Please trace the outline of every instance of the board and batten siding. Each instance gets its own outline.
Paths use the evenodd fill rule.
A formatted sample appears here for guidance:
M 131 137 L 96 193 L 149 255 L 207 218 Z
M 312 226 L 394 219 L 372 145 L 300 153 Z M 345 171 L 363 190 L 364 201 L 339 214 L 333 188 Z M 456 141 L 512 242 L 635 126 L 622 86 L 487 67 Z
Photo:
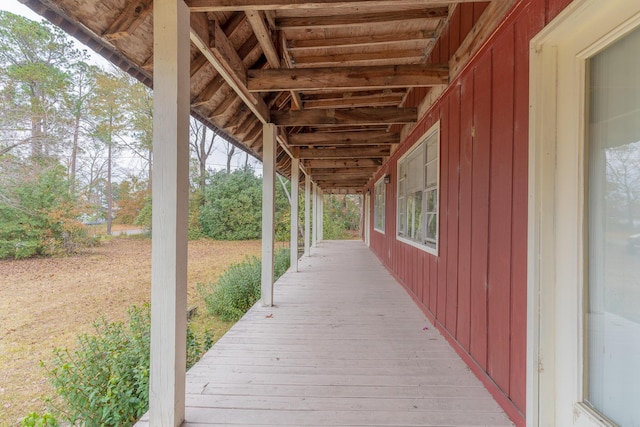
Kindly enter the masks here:
M 517 3 L 497 31 L 420 121 L 371 182 L 369 189 L 373 194 L 373 183 L 386 174 L 391 175 L 391 183 L 386 186 L 386 222 L 384 235 L 370 227 L 371 248 L 441 330 L 517 425 L 524 426 L 526 386 L 526 336 L 527 244 L 529 43 L 532 37 L 569 4 L 570 0 L 531 0 Z M 439 253 L 437 257 L 396 239 L 397 160 L 438 120 L 440 120 L 440 194 Z M 430 60 L 434 63 L 446 62 L 456 50 L 486 5 L 480 4 L 459 4 Z M 415 89 L 407 98 L 406 107 L 418 106 L 428 89 Z

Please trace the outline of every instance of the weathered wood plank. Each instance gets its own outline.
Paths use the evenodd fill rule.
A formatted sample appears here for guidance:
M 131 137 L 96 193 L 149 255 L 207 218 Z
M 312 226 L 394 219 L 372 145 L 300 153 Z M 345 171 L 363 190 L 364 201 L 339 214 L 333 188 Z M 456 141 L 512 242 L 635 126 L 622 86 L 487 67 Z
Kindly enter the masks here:
M 386 107 L 382 108 L 333 109 L 321 110 L 287 111 L 271 111 L 271 122 L 278 126 L 326 126 L 380 124 L 413 123 L 417 120 L 417 110 L 414 108 L 405 108 Z
M 235 424 L 249 426 L 360 426 L 365 425 L 392 426 L 506 426 L 511 424 L 493 399 L 403 290 L 361 242 L 331 242 L 319 241 L 310 256 L 299 259 L 299 273 L 288 272 L 276 283 L 275 291 L 276 307 L 255 306 L 188 372 L 186 426 Z
M 192 12 L 197 11 L 203 12 L 212 11 L 262 10 L 299 9 L 341 8 L 347 11 L 359 8 L 366 7 L 389 6 L 390 0 L 315 0 L 311 1 L 301 0 L 186 0 L 186 3 Z M 427 6 L 434 5 L 441 6 L 443 2 L 440 0 L 392 0 L 394 8 L 406 6 Z M 473 2 L 478 0 L 449 0 L 448 3 L 454 3 Z
M 317 90 L 338 89 L 361 90 L 385 88 L 384 89 L 440 85 L 448 83 L 448 66 L 439 65 L 407 64 L 408 65 L 380 66 L 324 67 L 299 69 L 263 70 L 248 70 L 247 75 L 247 86 L 250 91 L 255 92 L 291 90 Z
M 355 145 L 362 144 L 371 145 L 393 143 L 399 143 L 400 139 L 400 134 L 396 132 L 378 131 L 362 131 L 360 132 L 343 132 L 321 133 L 301 133 L 289 135 L 289 143 L 291 146 L 324 145 Z
M 397 43 L 405 43 L 409 41 L 423 41 L 429 44 L 435 37 L 435 31 L 431 31 L 419 30 L 421 31 L 402 32 L 387 34 L 375 34 L 364 36 L 345 37 L 337 38 L 307 39 L 293 39 L 288 42 L 287 47 L 289 51 L 331 48 L 354 47 L 363 47 L 392 44 Z
M 299 159 L 315 159 L 338 158 L 361 158 L 382 157 L 389 156 L 390 152 L 390 146 L 382 146 L 366 147 L 367 146 L 353 148 L 349 147 L 327 148 L 311 148 L 301 147 L 299 151 Z

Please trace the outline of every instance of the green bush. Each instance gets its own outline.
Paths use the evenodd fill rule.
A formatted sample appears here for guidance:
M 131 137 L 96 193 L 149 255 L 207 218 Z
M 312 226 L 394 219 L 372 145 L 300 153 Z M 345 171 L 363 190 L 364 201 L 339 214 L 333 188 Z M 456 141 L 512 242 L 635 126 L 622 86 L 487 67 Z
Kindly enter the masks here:
M 261 261 L 256 256 L 231 266 L 220 276 L 217 285 L 210 283 L 206 285 L 199 284 L 198 289 L 204 299 L 208 311 L 213 315 L 219 316 L 223 321 L 235 321 L 241 318 L 255 303 L 260 297 L 261 277 Z M 290 264 L 289 250 L 283 249 L 275 253 L 274 262 L 274 280 L 276 280 L 286 272 Z
M 57 421 L 54 416 L 48 413 L 40 414 L 33 412 L 21 420 L 21 426 L 24 427 L 48 427 L 46 426 L 56 427 L 59 425 Z
M 149 365 L 150 351 L 150 311 L 148 305 L 142 308 L 131 307 L 127 322 L 108 322 L 102 318 L 95 323 L 95 334 L 83 334 L 78 337 L 76 349 L 55 349 L 51 368 L 47 369 L 48 376 L 57 393 L 62 399 L 65 406 L 61 410 L 62 417 L 72 425 L 95 426 L 112 426 L 131 425 L 148 410 Z M 188 327 L 187 334 L 187 361 L 190 367 L 210 347 L 212 340 L 208 332 L 203 338 L 197 337 Z

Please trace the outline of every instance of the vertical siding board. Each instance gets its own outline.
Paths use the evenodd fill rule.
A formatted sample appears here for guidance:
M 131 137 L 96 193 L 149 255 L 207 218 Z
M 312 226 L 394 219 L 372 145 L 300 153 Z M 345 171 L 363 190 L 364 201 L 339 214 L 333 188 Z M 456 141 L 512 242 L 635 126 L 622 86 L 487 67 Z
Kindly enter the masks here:
M 430 278 L 430 266 L 429 257 L 425 257 L 423 260 L 423 280 L 419 289 L 419 294 L 420 292 L 419 298 L 426 307 L 428 307 L 428 296 L 429 294 L 428 289 L 428 285 Z
M 489 3 L 487 2 L 483 2 L 481 3 L 474 3 L 474 24 L 478 20 L 487 7 Z
M 474 98 L 474 118 L 473 125 L 475 132 L 473 139 L 473 156 L 472 213 L 471 288 L 471 354 L 481 367 L 486 370 L 487 354 L 487 264 L 488 242 L 488 213 L 490 172 L 491 110 L 486 107 L 491 105 L 492 99 L 491 74 L 492 66 L 492 58 L 490 50 L 479 60 L 475 69 Z
M 429 293 L 429 303 L 428 307 L 431 313 L 435 315 L 437 308 L 437 293 L 438 271 L 438 267 L 437 258 L 431 255 L 428 256 L 430 267 Z
M 460 37 L 461 43 L 469 33 L 473 25 L 474 20 L 473 11 L 474 6 L 473 3 L 463 3 L 459 4 L 461 25 L 460 30 Z
M 472 198 L 472 173 L 473 161 L 472 138 L 473 116 L 473 101 L 474 81 L 472 72 L 464 75 L 460 80 L 461 103 L 460 108 L 460 169 L 459 220 L 458 275 L 458 307 L 456 336 L 461 345 L 468 351 L 470 350 L 470 329 L 471 297 L 470 291 L 471 275 L 471 236 Z
M 448 127 L 449 117 L 449 98 L 447 97 L 441 102 L 440 113 L 440 142 L 439 175 L 439 224 L 438 257 L 437 256 L 438 267 L 437 298 L 436 315 L 443 325 L 446 319 L 447 275 L 447 259 L 449 242 L 447 238 L 448 234 L 448 226 L 449 204 L 448 199 L 449 141 L 449 131 Z
M 448 199 L 449 207 L 447 215 L 448 226 L 447 231 L 447 274 L 448 282 L 447 286 L 445 326 L 455 337 L 457 332 L 458 300 L 458 277 L 459 219 L 459 207 L 460 155 L 460 86 L 456 85 L 451 91 L 449 106 L 449 139 L 448 144 L 449 148 L 448 185 Z
M 513 179 L 512 170 L 513 152 L 514 62 L 514 35 L 513 26 L 509 26 L 494 44 L 493 51 L 492 83 L 493 101 L 491 105 L 491 160 L 489 234 L 488 275 L 488 326 L 487 371 L 504 393 L 509 395 L 510 378 L 511 273 L 511 251 L 512 187 Z
M 451 54 L 457 50 L 460 45 L 460 37 L 461 15 L 461 8 L 459 4 L 455 11 L 450 20 L 449 27 L 449 50 Z

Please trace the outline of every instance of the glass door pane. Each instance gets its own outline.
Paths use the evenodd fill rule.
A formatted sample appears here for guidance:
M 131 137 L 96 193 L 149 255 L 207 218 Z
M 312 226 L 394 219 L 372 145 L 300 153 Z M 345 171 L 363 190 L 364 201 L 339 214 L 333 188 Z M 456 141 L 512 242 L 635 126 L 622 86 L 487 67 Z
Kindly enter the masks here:
M 586 353 L 585 362 L 586 396 L 589 404 L 620 426 L 640 427 L 640 30 L 636 30 L 590 59 L 588 68 L 589 98 L 588 155 L 589 159 L 588 190 L 588 281 L 586 315 Z

